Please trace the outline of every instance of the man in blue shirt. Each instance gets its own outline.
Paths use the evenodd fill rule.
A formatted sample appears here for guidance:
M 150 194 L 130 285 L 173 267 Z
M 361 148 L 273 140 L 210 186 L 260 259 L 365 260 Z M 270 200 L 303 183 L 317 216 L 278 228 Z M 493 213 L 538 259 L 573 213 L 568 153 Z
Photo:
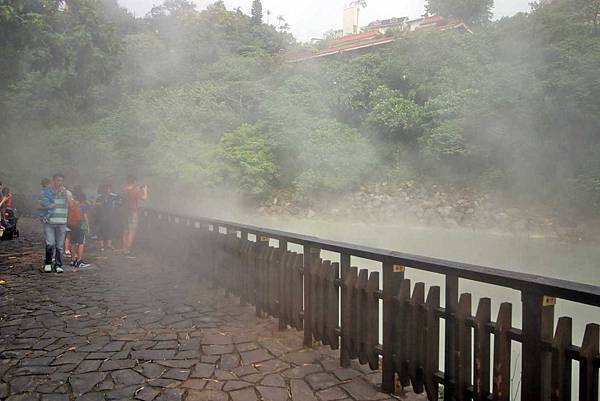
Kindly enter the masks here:
M 64 252 L 64 244 L 66 232 L 67 220 L 67 210 L 68 208 L 66 192 L 64 186 L 64 176 L 61 174 L 54 174 L 51 185 L 42 189 L 39 202 L 45 239 L 45 261 L 43 271 L 48 273 L 52 271 L 52 257 L 56 258 L 54 268 L 57 273 L 63 273 L 62 262 L 62 255 Z

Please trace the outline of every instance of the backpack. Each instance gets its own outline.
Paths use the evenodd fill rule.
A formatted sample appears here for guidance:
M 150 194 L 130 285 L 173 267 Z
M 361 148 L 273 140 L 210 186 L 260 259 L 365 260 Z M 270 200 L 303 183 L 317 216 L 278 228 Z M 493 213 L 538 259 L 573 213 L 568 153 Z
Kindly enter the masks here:
M 80 202 L 75 200 L 69 201 L 68 208 L 67 221 L 67 225 L 71 230 L 75 230 L 80 229 L 81 221 L 81 211 Z

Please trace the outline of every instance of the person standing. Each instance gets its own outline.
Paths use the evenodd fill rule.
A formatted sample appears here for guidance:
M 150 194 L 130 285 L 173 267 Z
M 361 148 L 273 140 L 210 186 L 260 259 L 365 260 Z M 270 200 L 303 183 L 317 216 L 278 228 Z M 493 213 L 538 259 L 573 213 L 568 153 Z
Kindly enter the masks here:
M 58 273 L 63 273 L 62 262 L 62 255 L 64 251 L 64 245 L 67 222 L 67 195 L 64 186 L 64 176 L 61 174 L 55 174 L 52 179 L 52 182 L 50 186 L 42 189 L 39 202 L 45 239 L 45 259 L 43 272 L 49 273 L 52 272 L 52 259 L 55 258 L 54 270 Z
M 139 201 L 147 199 L 147 186 L 138 185 L 136 177 L 129 175 L 126 180 L 126 185 L 124 188 L 125 205 L 127 213 L 127 224 L 123 236 L 123 250 L 126 255 L 130 254 L 132 246 L 135 240 L 139 219 Z
M 83 260 L 84 249 L 86 241 L 86 237 L 89 232 L 89 225 L 88 210 L 89 206 L 85 195 L 80 185 L 74 187 L 73 195 L 73 199 L 69 204 L 67 225 L 71 230 L 70 234 L 72 247 L 72 260 L 71 265 L 74 267 L 83 268 L 91 266 L 89 263 L 85 263 Z

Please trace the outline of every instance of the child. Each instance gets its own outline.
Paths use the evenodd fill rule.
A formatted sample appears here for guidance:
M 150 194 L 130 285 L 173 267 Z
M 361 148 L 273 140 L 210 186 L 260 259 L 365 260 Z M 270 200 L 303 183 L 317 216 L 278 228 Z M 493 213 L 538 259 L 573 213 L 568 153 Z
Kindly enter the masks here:
M 74 210 L 79 212 L 68 212 L 72 219 L 68 224 L 71 229 L 72 260 L 71 265 L 78 268 L 83 268 L 91 266 L 90 264 L 83 261 L 84 248 L 86 240 L 86 236 L 89 230 L 88 207 L 86 197 L 80 186 L 75 186 L 73 193 L 73 199 L 68 208 L 74 208 Z

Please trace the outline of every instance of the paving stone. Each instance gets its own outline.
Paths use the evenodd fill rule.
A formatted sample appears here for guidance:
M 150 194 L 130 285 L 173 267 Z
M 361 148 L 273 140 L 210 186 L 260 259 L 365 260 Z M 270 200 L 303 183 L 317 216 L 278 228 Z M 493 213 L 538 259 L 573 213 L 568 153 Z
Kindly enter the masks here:
M 258 399 L 256 395 L 255 390 L 252 388 L 248 388 L 240 390 L 237 391 L 233 391 L 229 393 L 230 396 L 232 401 L 257 401 Z
M 23 366 L 49 366 L 51 363 L 55 358 L 51 357 L 39 357 L 37 358 L 29 358 L 21 360 L 20 365 Z
M 159 389 L 149 386 L 145 386 L 140 389 L 136 390 L 135 394 L 135 398 L 139 400 L 146 401 L 151 401 L 159 395 L 160 391 Z
M 104 401 L 105 399 L 105 394 L 101 392 L 91 392 L 83 395 L 79 397 L 75 398 L 75 401 Z
M 286 384 L 282 376 L 278 374 L 272 374 L 264 377 L 265 378 L 261 381 L 261 385 L 268 386 L 280 387 L 284 387 L 287 385 Z
M 159 377 L 168 369 L 158 364 L 147 362 L 137 366 L 136 370 L 147 378 L 152 379 Z
M 128 399 L 130 400 L 134 399 L 136 391 L 139 389 L 140 385 L 133 385 L 129 386 L 116 388 L 105 393 L 106 400 L 124 400 Z
M 78 364 L 85 359 L 88 353 L 76 352 L 65 352 L 57 357 L 50 365 L 54 365 Z
M 103 371 L 107 371 L 127 369 L 132 368 L 136 366 L 136 361 L 131 359 L 123 359 L 121 360 L 107 360 L 101 363 L 99 370 Z
M 311 349 L 305 349 L 295 352 L 289 353 L 283 356 L 283 360 L 298 365 L 310 364 L 320 359 L 320 355 L 318 352 Z
M 347 398 L 347 393 L 342 390 L 341 388 L 337 387 L 333 387 L 319 391 L 316 393 L 320 401 L 334 401 L 341 400 L 345 398 Z
M 302 380 L 296 379 L 290 380 L 290 389 L 292 397 L 292 400 L 313 401 L 318 401 L 314 394 L 313 391 L 307 383 Z
M 195 378 L 208 378 L 212 377 L 213 374 L 215 369 L 215 366 L 211 364 L 201 363 L 197 363 L 191 373 L 190 377 Z
M 41 401 L 69 401 L 69 395 L 67 394 L 43 394 L 41 397 Z
M 322 371 L 322 367 L 317 364 L 308 364 L 289 369 L 284 371 L 283 375 L 289 378 L 296 379 L 304 378 L 306 376 L 310 374 Z
M 181 401 L 183 396 L 184 391 L 180 389 L 167 389 L 154 400 L 159 401 Z
M 117 352 L 122 350 L 126 342 L 122 341 L 112 341 L 104 346 L 101 350 L 101 352 Z
M 242 364 L 247 365 L 256 363 L 266 361 L 274 357 L 264 349 L 259 349 L 240 353 L 240 354 L 242 360 Z
M 221 391 L 215 390 L 190 390 L 187 394 L 185 401 L 228 401 L 229 397 L 227 393 Z
M 233 370 L 233 373 L 240 377 L 248 375 L 253 374 L 259 373 L 259 371 L 252 366 L 250 365 L 244 365 L 246 366 L 241 366 Z
M 103 362 L 100 360 L 83 360 L 75 370 L 74 372 L 77 373 L 85 373 L 98 371 L 100 366 Z
M 258 386 L 257 389 L 262 397 L 263 401 L 288 401 L 289 397 L 288 390 L 280 388 L 272 387 Z
M 222 334 L 208 334 L 201 337 L 201 344 L 204 345 L 228 345 L 233 344 L 233 340 L 231 336 Z
M 196 390 L 201 390 L 206 386 L 207 380 L 203 379 L 189 379 L 187 380 L 181 384 L 181 387 Z
M 239 366 L 240 362 L 240 357 L 236 354 L 224 354 L 226 355 L 222 355 L 220 361 L 219 365 L 221 369 L 224 369 L 231 370 Z
M 234 346 L 230 344 L 231 345 L 211 345 L 203 346 L 201 351 L 205 354 L 210 355 L 215 355 L 228 354 L 234 352 Z
M 306 376 L 305 381 L 315 390 L 319 390 L 333 386 L 339 383 L 339 382 L 332 374 L 324 372 L 320 372 L 322 373 L 317 373 Z
M 163 366 L 169 367 L 176 368 L 190 369 L 191 368 L 198 363 L 198 360 L 162 360 L 157 362 L 158 363 Z
M 345 368 L 339 368 L 335 370 L 333 370 L 333 373 L 339 380 L 344 381 L 349 380 L 356 377 L 361 375 L 361 373 L 353 369 Z
M 26 394 L 22 394 L 12 395 L 7 398 L 6 401 L 39 401 L 40 399 L 40 394 L 36 393 L 24 393 Z
M 114 371 L 110 373 L 117 387 L 122 386 L 127 386 L 131 385 L 144 383 L 146 380 L 142 375 L 131 369 L 122 370 Z
M 9 384 L 0 382 L 0 398 L 6 398 L 8 395 L 8 385 Z
M 205 355 L 201 357 L 201 362 L 205 363 L 216 364 L 220 358 L 220 356 L 218 355 Z
M 190 374 L 190 369 L 172 368 L 170 369 L 161 376 L 168 379 L 182 380 L 186 380 Z
M 247 387 L 252 386 L 252 384 L 244 381 L 238 380 L 228 380 L 223 387 L 223 390 L 227 392 L 235 390 L 238 390 Z
M 56 367 L 40 366 L 27 366 L 16 369 L 13 373 L 13 375 L 17 376 L 40 375 L 49 375 L 55 372 L 57 369 Z
M 152 348 L 160 350 L 164 349 L 172 349 L 177 350 L 179 345 L 178 341 L 160 341 Z
M 177 359 L 187 359 L 185 360 L 194 359 L 199 359 L 202 357 L 202 353 L 198 350 L 185 350 L 187 351 L 182 351 L 177 353 L 174 358 Z
M 172 359 L 176 352 L 175 350 L 143 350 L 139 351 L 133 351 L 130 356 L 134 359 L 145 360 L 159 360 Z
M 94 386 L 102 381 L 106 376 L 106 372 L 89 372 L 91 373 L 78 374 L 70 376 L 69 379 L 73 392 L 76 396 L 81 395 L 91 390 Z
M 340 385 L 345 391 L 349 393 L 352 398 L 359 400 L 382 400 L 390 398 L 386 394 L 378 392 L 372 385 L 366 382 L 360 378 L 354 378 L 351 382 Z

